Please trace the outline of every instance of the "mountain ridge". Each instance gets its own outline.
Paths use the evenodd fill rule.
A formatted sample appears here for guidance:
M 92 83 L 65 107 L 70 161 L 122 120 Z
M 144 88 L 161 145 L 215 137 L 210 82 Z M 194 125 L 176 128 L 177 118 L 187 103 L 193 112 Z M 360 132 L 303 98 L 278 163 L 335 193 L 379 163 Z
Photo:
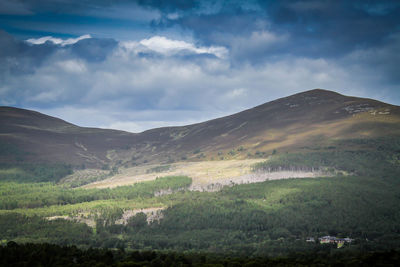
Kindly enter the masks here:
M 231 115 L 194 124 L 183 126 L 154 128 L 138 133 L 133 133 L 117 130 L 83 127 L 34 111 L 10 107 L 0 107 L 0 143 L 9 143 L 26 152 L 25 160 L 34 161 L 63 162 L 74 165 L 84 164 L 97 168 L 108 166 L 126 166 L 156 162 L 164 163 L 182 160 L 190 160 L 244 158 L 252 157 L 257 153 L 265 154 L 277 149 L 283 151 L 294 150 L 309 146 L 316 142 L 327 144 L 333 140 L 347 138 L 367 138 L 372 136 L 393 135 L 400 134 L 400 107 L 371 99 L 344 95 L 324 89 L 314 89 L 271 101 Z M 0 162 L 13 160 L 9 155 L 0 156 Z

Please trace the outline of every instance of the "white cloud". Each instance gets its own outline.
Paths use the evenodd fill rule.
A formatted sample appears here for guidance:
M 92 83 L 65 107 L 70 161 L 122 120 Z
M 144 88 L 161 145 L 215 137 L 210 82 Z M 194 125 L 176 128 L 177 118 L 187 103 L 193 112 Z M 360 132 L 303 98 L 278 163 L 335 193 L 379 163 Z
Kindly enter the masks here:
M 59 38 L 55 38 L 51 36 L 47 36 L 39 38 L 31 38 L 26 40 L 26 42 L 36 45 L 44 44 L 46 42 L 51 42 L 58 45 L 63 46 L 74 44 L 81 40 L 85 39 L 92 38 L 91 35 L 87 34 L 86 34 L 76 38 L 69 38 L 64 40 L 64 39 Z
M 82 73 L 86 71 L 87 69 L 85 63 L 81 60 L 75 60 L 71 59 L 69 60 L 61 61 L 57 62 L 57 64 L 63 71 L 73 73 Z
M 196 47 L 194 44 L 179 40 L 174 40 L 161 36 L 153 36 L 153 37 L 139 41 L 140 42 L 130 41 L 122 42 L 120 47 L 136 52 L 145 52 L 148 50 L 152 51 L 169 56 L 177 54 L 185 51 L 197 54 L 212 54 L 220 58 L 225 58 L 228 54 L 228 50 L 224 47 L 217 46 L 203 47 Z
M 228 92 L 225 96 L 232 99 L 233 98 L 245 97 L 246 93 L 247 90 L 244 88 L 236 88 L 238 89 L 233 89 L 233 90 Z

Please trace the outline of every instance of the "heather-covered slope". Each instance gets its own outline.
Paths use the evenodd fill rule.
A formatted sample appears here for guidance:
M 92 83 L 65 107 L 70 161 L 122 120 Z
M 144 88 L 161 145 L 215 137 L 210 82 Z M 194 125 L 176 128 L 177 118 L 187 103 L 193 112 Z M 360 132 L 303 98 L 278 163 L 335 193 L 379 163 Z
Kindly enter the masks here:
M 0 107 L 0 144 L 2 148 L 0 155 L 1 162 L 11 163 L 16 162 L 41 162 L 64 163 L 72 164 L 78 166 L 83 164 L 87 166 L 101 167 L 109 163 L 107 156 L 107 150 L 120 149 L 126 146 L 134 136 L 134 134 L 121 131 L 79 127 L 59 119 L 52 117 L 33 111 L 9 107 Z
M 137 136 L 137 142 L 130 144 L 131 149 L 126 151 L 118 151 L 119 157 L 127 159 L 132 158 L 135 163 L 156 160 L 165 162 L 184 159 L 198 160 L 209 159 L 246 158 L 269 154 L 274 150 L 289 151 L 311 148 L 315 146 L 329 146 L 332 141 L 340 139 L 365 138 L 400 134 L 400 107 L 369 99 L 344 96 L 331 91 L 316 89 L 276 100 L 233 115 L 197 124 L 186 126 L 155 129 L 143 132 Z
M 59 162 L 100 168 L 106 166 L 132 166 L 149 162 L 160 163 L 188 160 L 223 159 L 235 158 L 239 159 L 255 157 L 270 154 L 273 150 L 288 151 L 311 149 L 316 145 L 320 147 L 329 146 L 333 140 L 343 139 L 376 137 L 400 134 L 400 107 L 369 99 L 344 96 L 331 91 L 316 89 L 280 99 L 225 117 L 187 126 L 158 128 L 135 134 L 121 131 L 80 127 L 55 118 L 31 111 L 8 107 L 0 107 L 0 143 L 3 148 L 0 157 L 1 162 L 18 161 L 32 161 Z

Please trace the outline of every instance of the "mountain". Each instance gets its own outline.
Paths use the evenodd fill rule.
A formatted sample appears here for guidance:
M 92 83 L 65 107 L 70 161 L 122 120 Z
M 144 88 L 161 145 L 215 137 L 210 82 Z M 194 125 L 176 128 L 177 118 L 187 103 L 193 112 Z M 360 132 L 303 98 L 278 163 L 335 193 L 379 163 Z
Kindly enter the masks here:
M 121 131 L 80 127 L 50 116 L 27 110 L 8 107 L 0 107 L 0 144 L 3 148 L 0 157 L 1 161 L 17 161 L 22 159 L 28 161 L 58 162 L 95 167 L 143 164 L 149 162 L 170 162 L 184 160 L 195 160 L 229 158 L 245 158 L 269 154 L 273 151 L 291 151 L 312 149 L 316 144 L 320 147 L 327 146 L 339 139 L 368 138 L 400 134 L 400 107 L 370 99 L 346 96 L 327 90 L 315 89 L 287 97 L 278 99 L 232 115 L 188 126 L 158 128 L 135 134 Z
M 276 149 L 291 150 L 310 145 L 316 142 L 327 142 L 331 140 L 343 138 L 375 137 L 385 135 L 400 134 L 400 111 L 399 107 L 368 99 L 344 96 L 331 91 L 316 89 L 276 100 L 233 115 L 188 126 L 153 129 L 140 134 L 137 139 L 142 141 L 134 144 L 132 149 L 139 155 L 149 153 L 144 144 L 150 144 L 154 155 L 165 158 L 169 155 L 185 154 L 189 157 L 196 158 L 193 152 L 200 151 L 209 157 L 215 157 L 222 152 L 225 156 L 233 149 L 243 148 L 246 153 L 234 157 L 246 157 L 248 153 L 263 152 L 270 152 Z
M 126 145 L 136 135 L 121 131 L 81 127 L 71 124 L 60 119 L 49 116 L 33 111 L 10 107 L 0 107 L 0 144 L 2 147 L 2 152 L 0 158 L 2 162 L 9 162 L 22 160 L 32 162 L 59 162 L 77 165 L 86 164 L 99 167 L 111 161 L 107 158 L 107 151 L 114 149 L 120 149 Z

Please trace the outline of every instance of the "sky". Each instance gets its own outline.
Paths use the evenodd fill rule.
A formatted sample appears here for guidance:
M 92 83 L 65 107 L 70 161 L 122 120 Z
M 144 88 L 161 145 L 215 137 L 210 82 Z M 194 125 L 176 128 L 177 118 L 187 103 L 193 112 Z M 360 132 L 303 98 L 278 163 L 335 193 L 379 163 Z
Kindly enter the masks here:
M 289 95 L 316 88 L 329 89 L 343 94 L 377 99 L 400 106 L 400 0 L 358 0 L 348 1 L 332 0 L 232 1 L 208 0 L 29 0 L 0 0 L 0 105 L 32 109 L 81 126 L 108 128 L 137 132 L 157 127 L 186 125 L 232 114 Z

